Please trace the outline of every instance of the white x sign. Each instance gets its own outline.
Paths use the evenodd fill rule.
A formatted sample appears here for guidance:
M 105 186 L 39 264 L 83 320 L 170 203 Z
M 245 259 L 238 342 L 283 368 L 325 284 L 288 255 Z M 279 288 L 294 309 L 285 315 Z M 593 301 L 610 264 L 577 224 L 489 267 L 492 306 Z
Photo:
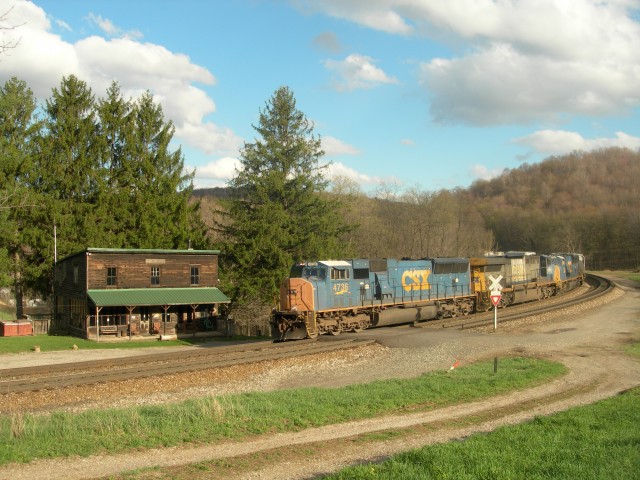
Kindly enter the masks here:
M 492 282 L 490 287 L 489 290 L 492 291 L 501 291 L 503 287 L 501 286 L 499 282 L 503 279 L 503 275 L 500 275 L 496 278 L 493 277 L 493 275 L 489 275 L 488 277 L 491 282 Z

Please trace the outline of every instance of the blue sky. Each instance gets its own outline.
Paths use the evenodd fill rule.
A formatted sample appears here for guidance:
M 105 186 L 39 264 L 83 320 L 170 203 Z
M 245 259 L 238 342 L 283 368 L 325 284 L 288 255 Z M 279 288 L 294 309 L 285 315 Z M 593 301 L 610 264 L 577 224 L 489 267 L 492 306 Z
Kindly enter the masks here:
M 587 1 L 577 0 L 262 0 L 212 1 L 108 0 L 0 0 L 0 35 L 5 44 L 18 40 L 18 45 L 0 57 L 0 82 L 14 76 L 24 79 L 42 102 L 66 75 L 74 74 L 89 83 L 98 98 L 115 79 L 128 99 L 150 90 L 176 128 L 175 146 L 182 146 L 186 165 L 196 170 L 195 187 L 222 186 L 234 173 L 243 141 L 252 142 L 259 112 L 277 88 L 286 84 L 294 92 L 298 107 L 315 124 L 315 132 L 322 137 L 329 177 L 347 177 L 369 193 L 381 188 L 435 190 L 469 186 L 474 180 L 492 178 L 506 169 L 573 151 L 618 146 L 640 149 L 640 2 L 636 0 Z

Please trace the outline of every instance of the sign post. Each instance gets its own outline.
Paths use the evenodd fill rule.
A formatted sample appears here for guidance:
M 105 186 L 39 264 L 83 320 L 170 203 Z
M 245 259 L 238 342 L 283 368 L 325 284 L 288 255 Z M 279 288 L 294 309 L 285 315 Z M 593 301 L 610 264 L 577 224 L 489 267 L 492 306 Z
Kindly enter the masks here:
M 497 290 L 498 291 L 492 291 L 490 296 L 492 303 L 494 307 L 494 331 L 498 330 L 497 329 L 497 316 L 498 306 L 500 302 L 501 298 L 501 291 Z
M 498 330 L 497 329 L 497 313 L 499 302 L 500 304 L 502 286 L 499 282 L 501 281 L 503 277 L 502 275 L 498 275 L 498 277 L 493 277 L 493 275 L 489 275 L 488 277 L 491 282 L 489 289 L 491 293 L 490 294 L 491 301 L 494 307 L 494 331 Z

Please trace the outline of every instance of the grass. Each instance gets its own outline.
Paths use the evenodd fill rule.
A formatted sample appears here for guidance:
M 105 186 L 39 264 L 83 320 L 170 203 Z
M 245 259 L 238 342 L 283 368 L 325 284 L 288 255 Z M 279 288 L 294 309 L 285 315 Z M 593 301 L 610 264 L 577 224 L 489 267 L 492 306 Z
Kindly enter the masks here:
M 41 335 L 36 336 L 0 337 L 0 354 L 17 353 L 32 351 L 35 345 L 39 345 L 41 352 L 49 351 L 70 350 L 75 345 L 80 349 L 112 349 L 162 347 L 169 346 L 185 346 L 212 340 L 209 338 L 197 338 L 186 340 L 169 340 L 160 342 L 146 341 L 99 342 L 68 336 Z
M 293 431 L 387 414 L 428 410 L 452 404 L 471 401 L 542 383 L 566 373 L 566 368 L 560 364 L 543 360 L 519 358 L 501 359 L 499 373 L 493 374 L 493 361 L 474 364 L 451 371 L 432 372 L 413 379 L 389 380 L 334 389 L 307 388 L 265 393 L 261 392 L 195 399 L 176 404 L 92 411 L 75 414 L 58 412 L 49 415 L 15 414 L 0 417 L 0 463 L 29 461 L 38 458 L 120 452 L 135 449 L 220 441 L 276 432 Z
M 19 353 L 33 351 L 35 345 L 39 345 L 41 352 L 50 351 L 71 350 L 75 344 L 80 349 L 122 349 L 196 345 L 205 343 L 216 342 L 244 341 L 249 342 L 264 341 L 265 337 L 197 337 L 173 340 L 154 341 L 151 339 L 143 341 L 135 340 L 130 341 L 124 340 L 116 342 L 100 342 L 62 335 L 38 335 L 32 336 L 0 337 L 0 354 Z
M 16 316 L 15 311 L 16 310 L 2 304 L 0 304 L 0 320 L 15 320 Z
M 614 272 L 617 274 L 623 277 L 633 281 L 638 282 L 640 283 L 640 273 L 636 272 Z
M 463 441 L 430 446 L 400 454 L 380 464 L 372 464 L 349 468 L 325 478 L 329 480 L 417 479 L 454 479 L 458 480 L 473 479 L 510 480 L 553 479 L 612 480 L 640 478 L 640 389 L 635 389 L 616 397 L 548 417 L 538 418 L 521 425 L 501 428 L 489 434 L 477 434 Z
M 640 358 L 640 343 L 633 343 L 626 348 L 626 352 L 630 354 L 639 358 Z

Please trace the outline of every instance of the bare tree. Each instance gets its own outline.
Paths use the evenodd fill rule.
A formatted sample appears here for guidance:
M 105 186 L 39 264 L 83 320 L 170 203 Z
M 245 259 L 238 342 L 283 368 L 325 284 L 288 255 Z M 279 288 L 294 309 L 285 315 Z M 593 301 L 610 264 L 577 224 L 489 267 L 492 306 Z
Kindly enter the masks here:
M 17 39 L 10 35 L 19 27 L 24 24 L 17 25 L 13 25 L 9 23 L 10 14 L 13 9 L 13 6 L 0 15 L 0 55 L 6 54 L 6 52 L 17 47 L 20 42 L 19 38 Z

